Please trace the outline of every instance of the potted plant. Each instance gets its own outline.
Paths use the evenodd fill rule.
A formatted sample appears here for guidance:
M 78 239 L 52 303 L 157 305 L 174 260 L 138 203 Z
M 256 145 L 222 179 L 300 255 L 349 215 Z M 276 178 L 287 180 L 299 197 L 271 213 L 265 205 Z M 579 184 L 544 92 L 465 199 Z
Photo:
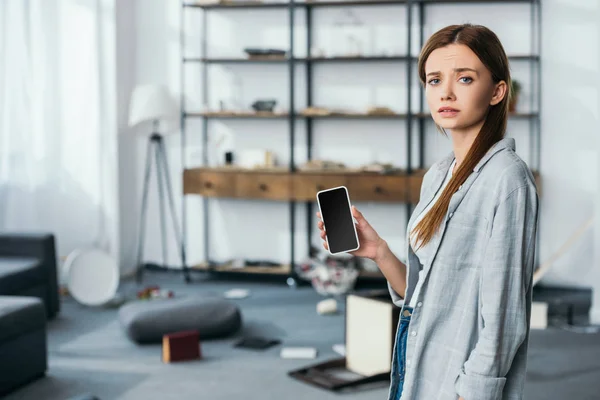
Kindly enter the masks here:
M 518 101 L 519 95 L 522 87 L 520 82 L 517 80 L 511 80 L 511 86 L 509 96 L 509 112 L 515 112 Z

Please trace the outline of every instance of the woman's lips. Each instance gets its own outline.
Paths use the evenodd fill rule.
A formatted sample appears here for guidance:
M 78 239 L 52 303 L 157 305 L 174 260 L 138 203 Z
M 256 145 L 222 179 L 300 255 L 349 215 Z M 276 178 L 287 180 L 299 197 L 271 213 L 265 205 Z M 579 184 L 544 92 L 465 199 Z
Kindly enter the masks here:
M 443 107 L 438 110 L 439 115 L 443 117 L 444 118 L 450 118 L 456 116 L 459 112 L 459 110 L 455 110 L 457 109 Z

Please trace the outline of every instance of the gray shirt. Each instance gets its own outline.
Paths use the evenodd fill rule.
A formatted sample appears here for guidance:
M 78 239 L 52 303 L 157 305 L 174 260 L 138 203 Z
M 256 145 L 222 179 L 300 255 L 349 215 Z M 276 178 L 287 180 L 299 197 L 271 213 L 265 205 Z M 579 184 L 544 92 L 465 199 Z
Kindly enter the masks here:
M 442 234 L 432 240 L 433 258 L 423 266 L 423 281 L 410 322 L 406 352 L 406 368 L 402 400 L 456 400 L 460 395 L 466 400 L 523 399 L 532 295 L 532 282 L 537 231 L 539 198 L 533 176 L 527 165 L 515 152 L 514 138 L 503 138 L 487 152 L 461 187 L 452 197 L 446 216 L 440 227 Z M 454 158 L 453 152 L 427 170 L 422 183 L 420 199 L 407 226 L 411 226 L 413 221 L 430 202 L 441 185 Z M 390 286 L 391 297 L 396 305 L 409 304 L 419 275 L 419 261 L 407 242 L 407 288 L 402 299 Z M 392 371 L 392 386 L 397 383 L 396 371 Z

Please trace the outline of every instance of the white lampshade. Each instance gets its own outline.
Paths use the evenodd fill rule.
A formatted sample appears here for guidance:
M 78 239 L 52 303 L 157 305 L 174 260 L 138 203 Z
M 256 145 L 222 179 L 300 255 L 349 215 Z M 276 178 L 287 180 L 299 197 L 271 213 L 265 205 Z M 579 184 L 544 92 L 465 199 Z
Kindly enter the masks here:
M 129 116 L 129 126 L 133 126 L 146 121 L 151 121 L 170 120 L 178 118 L 178 110 L 175 103 L 168 90 L 165 86 L 152 84 L 137 85 L 131 97 Z

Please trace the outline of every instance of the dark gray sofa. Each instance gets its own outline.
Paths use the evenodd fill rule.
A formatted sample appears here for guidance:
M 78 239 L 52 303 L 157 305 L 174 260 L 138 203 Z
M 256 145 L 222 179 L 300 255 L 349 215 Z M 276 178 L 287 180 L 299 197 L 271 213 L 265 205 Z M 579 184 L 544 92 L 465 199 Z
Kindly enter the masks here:
M 0 296 L 0 397 L 27 383 L 44 375 L 47 369 L 47 351 L 46 318 L 45 309 L 41 300 L 35 297 L 9 296 Z
M 0 233 L 0 295 L 33 296 L 41 299 L 46 309 L 46 315 L 48 319 L 54 318 L 59 311 L 60 307 L 57 278 L 57 264 L 54 235 L 50 234 L 24 234 Z
M 46 321 L 56 316 L 60 309 L 58 286 L 56 253 L 54 236 L 50 234 L 12 234 L 0 233 L 0 397 L 9 392 L 45 374 L 47 367 L 47 354 Z

